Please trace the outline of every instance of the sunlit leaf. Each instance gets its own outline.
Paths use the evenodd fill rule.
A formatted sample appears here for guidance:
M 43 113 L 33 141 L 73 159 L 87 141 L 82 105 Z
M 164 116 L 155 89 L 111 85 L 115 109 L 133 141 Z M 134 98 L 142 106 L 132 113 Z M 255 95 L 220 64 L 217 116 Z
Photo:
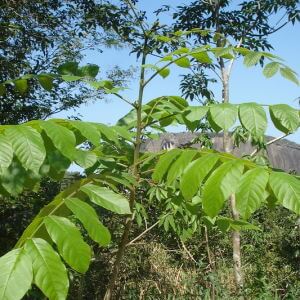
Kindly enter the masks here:
M 38 132 L 32 128 L 28 126 L 20 125 L 10 126 L 5 130 L 5 134 L 10 141 L 13 147 L 14 153 L 19 160 L 22 164 L 25 169 L 34 171 L 34 172 L 38 173 L 39 169 L 44 161 L 46 154 L 45 146 L 44 145 L 43 140 Z
M 96 204 L 101 206 L 116 213 L 121 214 L 130 214 L 131 212 L 128 200 L 123 196 L 112 191 L 107 188 L 98 186 L 91 184 L 87 184 L 82 187 L 81 190 L 82 191 L 89 196 L 90 200 Z
M 90 205 L 84 202 L 79 199 L 73 198 L 69 198 L 64 202 L 67 206 L 75 215 L 80 221 L 83 225 L 87 231 L 90 237 L 96 242 L 103 246 L 109 245 L 111 238 L 110 233 L 108 229 L 100 222 L 96 212 Z
M 180 181 L 180 189 L 183 195 L 187 200 L 192 198 L 200 188 L 202 182 L 215 165 L 218 160 L 218 155 L 210 154 L 197 159 L 190 163 L 185 169 Z
M 228 130 L 229 128 L 233 126 L 236 121 L 238 111 L 236 105 L 231 104 L 227 103 L 220 103 L 222 104 L 218 104 L 210 106 L 209 113 L 211 118 L 215 124 L 219 127 L 224 130 Z
M 23 249 L 16 249 L 9 252 L 0 258 L 0 299 L 7 300 L 17 300 L 22 298 L 29 289 L 31 285 L 33 277 L 32 264 L 30 257 L 27 255 Z
M 273 105 L 269 107 L 271 118 L 276 128 L 281 131 L 285 133 L 293 132 L 297 130 L 300 125 L 300 122 L 299 111 L 293 108 L 286 104 L 280 104 L 276 105 Z
M 31 257 L 34 277 L 34 282 L 45 295 L 51 300 L 66 299 L 68 291 L 69 286 L 69 282 L 66 268 L 57 252 L 44 240 L 39 238 L 29 239 L 25 244 L 25 250 L 27 254 Z
M 203 208 L 206 214 L 211 217 L 215 217 L 223 207 L 225 201 L 228 200 L 229 196 L 235 192 L 241 177 L 243 170 L 244 166 L 242 162 L 237 160 L 226 162 L 216 169 L 210 176 L 204 185 L 203 192 Z
M 291 175 L 281 172 L 271 172 L 270 176 L 269 183 L 273 192 L 275 196 L 282 205 L 288 209 L 296 213 L 296 214 L 300 214 L 300 181 Z
M 259 136 L 264 135 L 265 132 L 267 127 L 267 119 L 266 114 L 263 108 L 259 105 L 255 103 L 244 103 L 239 105 L 239 118 L 242 125 L 253 135 L 258 137 Z
M 67 263 L 74 269 L 79 272 L 84 273 L 87 271 L 91 258 L 91 250 L 89 246 L 84 242 L 79 230 L 73 223 L 66 218 L 52 215 L 45 217 L 44 222 L 47 230 L 50 236 L 56 244 L 58 248 L 59 252 Z
M 248 219 L 254 211 L 255 212 L 259 208 L 264 199 L 264 193 L 266 186 L 268 182 L 269 176 L 268 172 L 262 168 L 258 168 L 251 170 L 247 171 L 241 178 L 236 194 L 236 205 L 238 210 L 243 218 Z

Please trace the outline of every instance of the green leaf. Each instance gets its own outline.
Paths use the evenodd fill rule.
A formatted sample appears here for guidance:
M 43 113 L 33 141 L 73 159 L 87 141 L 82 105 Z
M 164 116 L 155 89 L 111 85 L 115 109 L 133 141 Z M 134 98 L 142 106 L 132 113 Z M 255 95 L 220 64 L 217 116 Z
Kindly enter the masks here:
M 183 151 L 179 157 L 172 163 L 167 175 L 167 184 L 170 185 L 176 180 L 176 178 L 180 176 L 183 172 L 186 167 L 192 160 L 196 154 L 197 152 L 196 150 L 192 150 L 186 149 L 188 150 Z
M 118 121 L 116 125 L 119 126 L 128 127 L 126 128 L 130 129 L 136 126 L 136 110 L 134 109 L 132 110 L 120 119 Z M 142 118 L 147 117 L 147 115 L 146 113 L 142 113 Z
M 264 194 L 268 181 L 269 177 L 269 173 L 265 169 L 261 168 L 256 168 L 246 172 L 241 178 L 241 180 L 237 189 L 236 196 L 236 205 L 238 210 L 243 218 L 248 219 L 254 211 L 255 212 L 259 208 L 261 204 L 264 199 Z
M 72 161 L 73 161 L 75 153 L 75 148 L 76 140 L 74 135 L 73 132 L 62 126 L 50 121 L 40 121 L 40 127 L 45 131 L 46 135 L 50 138 L 53 143 L 54 146 L 66 157 Z
M 113 88 L 113 82 L 109 80 L 103 80 L 101 81 L 88 81 L 89 85 L 98 90 L 103 89 L 112 90 Z
M 173 160 L 180 155 L 182 151 L 179 149 L 174 149 L 170 151 L 169 151 L 165 154 L 161 156 L 156 166 L 152 176 L 152 179 L 157 182 L 162 180 L 168 169 Z
M 61 76 L 61 77 L 63 81 L 70 82 L 77 81 L 82 79 L 82 76 L 65 75 L 63 75 Z
M 94 152 L 78 149 L 76 149 L 75 162 L 80 166 L 85 169 L 92 167 L 97 161 L 97 156 Z
M 271 172 L 269 182 L 269 184 L 275 196 L 284 207 L 296 213 L 296 214 L 300 214 L 300 181 L 293 176 L 285 173 L 279 172 Z
M 224 130 L 228 130 L 229 128 L 233 126 L 236 121 L 237 117 L 237 113 L 238 111 L 236 105 L 231 104 L 227 103 L 220 103 L 222 104 L 217 104 L 210 106 L 209 113 L 211 118 L 216 125 Z
M 24 247 L 27 254 L 31 257 L 33 269 L 34 277 L 34 282 L 43 293 L 51 300 L 63 300 L 67 298 L 67 295 L 69 286 L 69 282 L 66 268 L 62 261 L 60 257 L 46 241 L 42 239 L 37 238 L 27 240 Z
M 256 65 L 258 63 L 262 56 L 262 53 L 258 52 L 254 52 L 252 51 L 250 52 L 244 56 L 244 64 L 246 67 L 250 67 Z
M 180 181 L 180 189 L 185 199 L 188 200 L 192 198 L 200 188 L 201 184 L 205 178 L 215 165 L 219 159 L 218 155 L 213 154 L 209 154 L 195 160 L 186 167 Z
M 257 137 L 264 135 L 265 132 L 267 127 L 267 119 L 266 114 L 262 106 L 259 105 L 255 103 L 245 103 L 240 105 L 239 106 L 239 118 L 242 125 L 245 128 L 253 135 Z
M 4 84 L 0 84 L 0 97 L 4 95 L 6 92 L 6 88 Z
M 13 160 L 11 164 L 8 168 L 3 170 L 1 178 L 1 183 L 4 188 L 7 192 L 13 196 L 15 196 L 22 192 L 24 188 L 27 179 L 32 175 L 32 171 L 26 171 L 23 167 L 19 161 Z
M 218 217 L 217 221 L 216 219 L 216 223 L 217 227 L 221 230 L 221 232 L 225 233 L 229 231 L 230 227 L 230 225 L 231 219 L 224 217 Z
M 280 72 L 283 77 L 293 82 L 297 85 L 299 85 L 300 84 L 298 79 L 297 76 L 297 75 L 294 71 L 287 67 L 283 67 L 285 68 L 280 68 Z
M 166 78 L 170 73 L 170 69 L 165 67 L 159 67 L 155 65 L 151 64 L 147 64 L 142 66 L 144 67 L 142 68 L 149 68 L 153 70 L 158 72 L 158 73 L 161 77 Z
M 184 47 L 177 49 L 171 53 L 169 54 L 176 55 L 185 54 L 189 52 L 190 50 L 188 48 Z
M 270 78 L 272 77 L 278 72 L 279 68 L 279 63 L 277 62 L 271 62 L 267 64 L 266 64 L 263 70 L 263 73 L 266 78 Z
M 217 57 L 221 57 L 227 59 L 233 59 L 234 57 L 232 51 L 233 51 L 233 47 L 231 46 L 227 47 L 218 47 L 214 48 L 211 50 L 214 54 Z
M 192 106 L 188 107 L 185 113 L 185 117 L 188 121 L 193 122 L 197 121 L 199 122 L 206 114 L 208 110 L 208 107 L 206 106 Z
M 102 136 L 106 137 L 107 140 L 116 144 L 118 144 L 118 136 L 116 132 L 110 127 L 103 124 L 97 123 L 99 124 L 96 124 L 97 129 L 99 130 Z
M 210 64 L 212 63 L 212 59 L 209 56 L 206 51 L 200 51 L 198 52 L 192 52 L 190 55 L 198 61 L 198 62 L 206 64 Z
M 90 77 L 95 78 L 97 75 L 99 71 L 99 66 L 94 64 L 89 64 L 85 66 L 84 66 L 80 68 L 79 67 L 79 72 L 82 76 L 86 77 Z
M 232 160 L 224 163 L 212 173 L 206 182 L 203 189 L 203 208 L 206 214 L 211 217 L 215 217 L 223 207 L 224 202 L 228 199 L 231 194 L 235 193 L 236 189 L 241 178 L 244 166 L 242 161 L 238 160 Z
M 91 258 L 91 250 L 88 244 L 85 243 L 81 236 L 80 232 L 73 223 L 66 218 L 52 215 L 44 218 L 44 223 L 46 227 L 47 231 L 52 239 L 56 244 L 59 252 L 67 263 L 75 270 L 81 273 L 85 273 L 88 269 Z
M 269 107 L 270 113 L 271 118 L 276 128 L 281 131 L 287 134 L 287 133 L 296 131 L 300 125 L 300 122 L 299 111 L 293 108 L 286 104 L 279 104 L 277 105 L 273 105 Z
M 178 66 L 184 68 L 189 68 L 190 66 L 190 62 L 188 58 L 186 57 L 182 57 L 178 59 L 173 60 L 175 61 L 173 62 Z
M 164 78 L 168 77 L 170 73 L 170 69 L 169 68 L 166 68 L 158 70 L 158 74 L 162 77 Z
M 71 163 L 71 160 L 70 160 L 63 155 L 62 155 L 60 151 L 55 148 L 52 144 L 53 143 L 50 144 L 46 143 L 47 153 L 47 157 L 50 169 L 48 173 L 49 176 L 55 180 L 62 180 L 65 174 L 66 170 L 70 167 Z M 48 149 L 49 144 L 51 145 Z
M 74 120 L 76 121 L 69 121 L 69 123 L 79 131 L 83 137 L 85 137 L 88 141 L 92 142 L 95 146 L 98 146 L 100 143 L 100 134 L 95 125 L 95 124 L 89 122 L 85 122 Z
M 46 75 L 42 74 L 44 75 L 38 75 L 37 77 L 40 84 L 45 90 L 50 91 L 52 90 L 53 86 L 53 77 L 49 76 L 50 75 Z
M 243 220 L 233 220 L 229 218 L 225 217 L 218 217 L 216 224 L 223 233 L 227 232 L 231 229 L 236 231 L 245 230 L 260 230 L 260 228 L 254 225 Z
M 128 141 L 132 142 L 134 133 L 130 131 L 128 131 L 125 127 L 119 126 L 113 126 L 113 130 L 117 132 L 118 135 Z
M 65 200 L 72 195 L 76 194 L 81 186 L 91 181 L 88 177 L 84 179 L 78 180 L 69 187 L 65 189 L 61 192 L 48 204 L 43 207 L 38 214 L 30 224 L 24 231 L 22 235 L 18 241 L 15 247 L 22 247 L 27 240 L 36 237 L 44 239 L 52 243 L 52 241 L 43 223 L 44 217 L 55 214 L 57 216 L 69 216 L 71 213 L 69 209 L 64 205 Z
M 109 230 L 100 222 L 96 212 L 90 205 L 84 202 L 79 199 L 73 198 L 69 198 L 65 200 L 66 207 L 67 206 L 81 222 L 91 238 L 102 246 L 107 246 L 111 240 L 111 236 Z
M 76 62 L 66 62 L 58 67 L 58 73 L 62 75 L 75 75 L 77 73 L 78 69 L 78 63 Z
M 160 35 L 155 35 L 154 38 L 158 41 L 164 42 L 168 42 L 172 41 L 172 38 L 166 36 Z
M 0 136 L 0 174 L 6 169 L 9 167 L 12 161 L 13 157 L 13 150 L 11 142 L 8 137 L 2 134 Z
M 22 95 L 23 95 L 27 92 L 28 88 L 28 83 L 26 79 L 18 79 L 20 80 L 15 80 L 14 83 L 16 90 Z
M 30 257 L 25 253 L 23 249 L 16 249 L 9 252 L 0 258 L 0 299 L 7 300 L 17 300 L 22 298 L 31 286 L 33 275 L 31 261 Z
M 257 226 L 253 224 L 247 222 L 243 220 L 232 220 L 230 226 L 230 228 L 236 231 L 245 230 L 254 230 L 261 231 L 261 229 Z
M 32 128 L 28 126 L 22 125 L 16 125 L 14 126 L 10 126 L 5 130 L 5 134 L 10 141 L 13 147 L 14 153 L 21 163 L 26 170 L 31 170 L 37 174 L 44 160 L 46 155 L 46 151 L 44 145 L 43 140 L 38 132 Z
M 103 207 L 109 210 L 119 214 L 131 214 L 131 210 L 130 209 L 128 200 L 123 196 L 112 191 L 104 187 L 97 186 L 92 184 L 88 184 L 82 187 L 81 188 L 81 192 L 82 191 L 87 195 L 89 196 L 90 200 L 94 203 Z

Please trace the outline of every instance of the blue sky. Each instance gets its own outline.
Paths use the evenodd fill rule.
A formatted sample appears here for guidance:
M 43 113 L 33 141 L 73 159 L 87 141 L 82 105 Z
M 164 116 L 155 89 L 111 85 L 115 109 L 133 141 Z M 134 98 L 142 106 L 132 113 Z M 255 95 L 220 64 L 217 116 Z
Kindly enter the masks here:
M 300 96 L 300 87 L 286 80 L 279 75 L 267 80 L 263 75 L 260 67 L 249 68 L 245 68 L 241 61 L 236 61 L 233 68 L 232 76 L 230 82 L 230 99 L 231 103 L 254 102 L 265 104 L 272 104 L 285 103 L 297 108 L 298 106 L 296 98 Z M 300 24 L 296 24 L 295 26 L 289 25 L 276 33 L 270 38 L 271 43 L 274 47 L 273 53 L 281 57 L 285 60 L 286 64 L 293 68 L 296 72 L 300 73 Z M 86 105 L 83 105 L 76 111 L 81 114 L 83 120 L 109 124 L 113 124 L 129 111 L 130 107 L 112 96 L 108 96 L 106 101 L 100 101 Z M 83 63 L 94 63 L 99 65 L 103 74 L 115 65 L 118 65 L 123 68 L 127 68 L 132 65 L 138 65 L 134 54 L 129 55 L 129 49 L 117 50 L 110 49 L 100 53 L 93 51 L 87 51 Z M 166 79 L 156 78 L 147 88 L 145 94 L 145 102 L 162 95 L 180 95 L 179 86 L 180 76 L 185 70 L 174 66 L 171 71 L 171 75 Z M 183 1 L 177 0 L 162 0 L 158 1 L 140 0 L 140 7 L 150 13 L 149 20 L 154 20 L 151 16 L 151 12 L 164 4 L 170 4 L 175 7 L 178 3 L 182 5 Z M 127 98 L 134 100 L 137 96 L 137 91 L 138 83 L 134 79 L 130 84 L 130 89 L 125 92 Z M 278 136 L 282 134 L 270 125 L 266 134 L 274 136 Z M 217 100 L 220 100 L 220 85 L 216 84 L 213 88 Z M 299 131 L 288 138 L 294 141 L 300 143 L 300 133 Z M 64 112 L 55 117 L 65 117 L 72 112 Z M 182 128 L 172 128 L 172 131 L 182 131 Z M 161 22 L 169 22 L 169 17 L 167 16 Z M 148 63 L 156 62 L 156 60 L 151 59 Z

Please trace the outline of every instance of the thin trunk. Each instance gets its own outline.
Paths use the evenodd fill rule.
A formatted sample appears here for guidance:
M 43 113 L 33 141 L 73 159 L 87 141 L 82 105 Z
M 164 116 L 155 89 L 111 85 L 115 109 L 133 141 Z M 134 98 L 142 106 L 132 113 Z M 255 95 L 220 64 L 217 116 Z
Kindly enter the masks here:
M 243 280 L 241 264 L 241 239 L 240 232 L 238 231 L 233 231 L 232 234 L 233 257 L 234 267 L 234 273 L 236 285 L 238 289 L 242 288 L 243 284 Z M 234 194 L 230 196 L 230 203 L 232 212 L 232 216 L 234 220 L 240 219 L 239 218 L 239 214 L 237 210 L 236 209 L 236 201 L 235 196 Z
M 136 103 L 137 123 L 136 137 L 135 140 L 134 156 L 132 168 L 132 173 L 134 177 L 138 178 L 139 174 L 138 161 L 139 160 L 142 135 L 142 116 L 141 118 L 142 110 L 142 105 L 144 89 L 145 73 L 145 68 L 141 67 L 140 76 L 139 88 L 139 92 L 138 99 Z M 112 274 L 103 300 L 111 300 L 113 296 L 113 293 L 115 286 L 119 273 L 122 259 L 124 255 L 126 246 L 129 241 L 129 235 L 133 220 L 133 216 L 131 216 L 126 219 L 124 230 L 115 260 L 112 271 Z M 133 186 L 130 192 L 130 197 L 129 202 L 131 210 L 133 209 L 136 199 L 136 188 L 137 187 Z M 141 65 L 143 66 L 146 61 L 147 51 L 146 53 L 147 45 L 147 39 L 145 39 L 144 44 L 144 52 L 143 50 Z
M 213 271 L 215 270 L 214 261 L 213 262 L 210 248 L 209 243 L 208 231 L 206 226 L 204 226 L 205 241 L 207 253 L 209 265 L 210 266 L 210 270 Z
M 215 272 L 215 264 L 213 260 L 212 259 L 211 251 L 210 249 L 208 233 L 207 226 L 204 226 L 204 230 L 206 246 L 207 253 L 209 264 L 210 272 Z M 215 287 L 214 282 L 212 282 L 211 293 L 211 300 L 215 300 Z
M 240 232 L 235 229 L 232 233 L 232 245 L 233 251 L 234 273 L 235 281 L 237 289 L 239 289 L 243 286 L 243 282 L 241 258 L 241 239 Z M 228 74 L 231 70 L 227 72 L 225 68 L 223 59 L 221 57 L 219 63 L 221 71 L 223 89 L 222 93 L 223 97 L 223 103 L 229 103 L 229 74 Z M 239 219 L 239 214 L 236 208 L 235 194 L 231 194 L 229 199 L 230 201 L 230 205 L 232 217 L 235 221 Z M 224 131 L 223 142 L 224 151 L 228 153 L 232 152 L 231 145 L 231 139 L 229 135 L 228 131 Z

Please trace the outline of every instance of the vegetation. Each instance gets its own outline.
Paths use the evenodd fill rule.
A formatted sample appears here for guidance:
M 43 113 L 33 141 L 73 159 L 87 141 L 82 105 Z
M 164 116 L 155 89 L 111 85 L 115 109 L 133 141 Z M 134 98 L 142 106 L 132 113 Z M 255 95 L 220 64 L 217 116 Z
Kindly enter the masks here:
M 169 299 L 174 297 L 215 299 L 229 297 L 237 299 L 242 296 L 249 298 L 299 298 L 299 225 L 296 221 L 300 211 L 300 192 L 299 177 L 260 163 L 259 150 L 265 146 L 264 137 L 267 126 L 266 107 L 253 103 L 230 104 L 228 83 L 234 60 L 242 58 L 245 66 L 250 67 L 264 61 L 263 73 L 268 79 L 278 73 L 299 86 L 297 74 L 278 57 L 268 52 L 246 48 L 241 43 L 234 45 L 223 32 L 195 28 L 166 33 L 156 22 L 151 26 L 146 25 L 131 1 L 125 1 L 127 10 L 133 17 L 128 37 L 129 42 L 137 41 L 134 48 L 140 60 L 139 86 L 136 100 L 127 99 L 114 81 L 96 79 L 99 68 L 95 65 L 80 66 L 74 62 L 67 62 L 57 67 L 57 72 L 27 74 L 14 79 L 4 80 L 0 86 L 3 95 L 27 93 L 33 84 L 52 91 L 54 81 L 77 84 L 113 95 L 130 106 L 131 110 L 113 126 L 76 120 L 35 120 L 17 125 L 2 125 L 0 129 L 0 189 L 4 205 L 10 201 L 21 205 L 21 199 L 29 199 L 33 195 L 28 191 L 41 191 L 50 187 L 53 197 L 52 201 L 46 204 L 38 198 L 37 207 L 41 209 L 24 231 L 13 249 L 0 258 L 0 299 L 43 298 L 42 294 L 50 299 L 82 298 Z M 173 66 L 189 68 L 196 62 L 213 69 L 218 64 L 223 86 L 223 102 L 192 107 L 183 97 L 163 95 L 144 104 L 144 91 L 156 76 L 167 77 Z M 203 148 L 198 150 L 188 147 L 152 153 L 142 152 L 143 141 L 166 129 L 171 124 L 182 124 L 192 131 L 196 131 L 203 120 L 207 120 L 210 129 L 215 132 L 223 132 L 224 152 Z M 282 132 L 282 136 L 273 140 L 269 144 L 296 131 L 300 125 L 300 111 L 285 104 L 267 105 L 272 124 Z M 241 143 L 250 138 L 257 149 L 246 157 L 238 158 L 229 153 L 228 141 L 231 137 L 230 131 L 238 121 L 241 135 L 234 134 Z M 60 188 L 49 180 L 61 181 L 72 163 L 84 168 L 84 175 L 65 187 Z M 194 35 L 204 38 L 210 35 L 217 45 L 205 44 L 187 48 L 186 37 Z M 155 64 L 148 64 L 148 57 L 163 45 L 168 45 L 166 54 Z M 241 250 L 245 258 L 242 265 Z M 22 198 L 13 198 L 22 193 Z

